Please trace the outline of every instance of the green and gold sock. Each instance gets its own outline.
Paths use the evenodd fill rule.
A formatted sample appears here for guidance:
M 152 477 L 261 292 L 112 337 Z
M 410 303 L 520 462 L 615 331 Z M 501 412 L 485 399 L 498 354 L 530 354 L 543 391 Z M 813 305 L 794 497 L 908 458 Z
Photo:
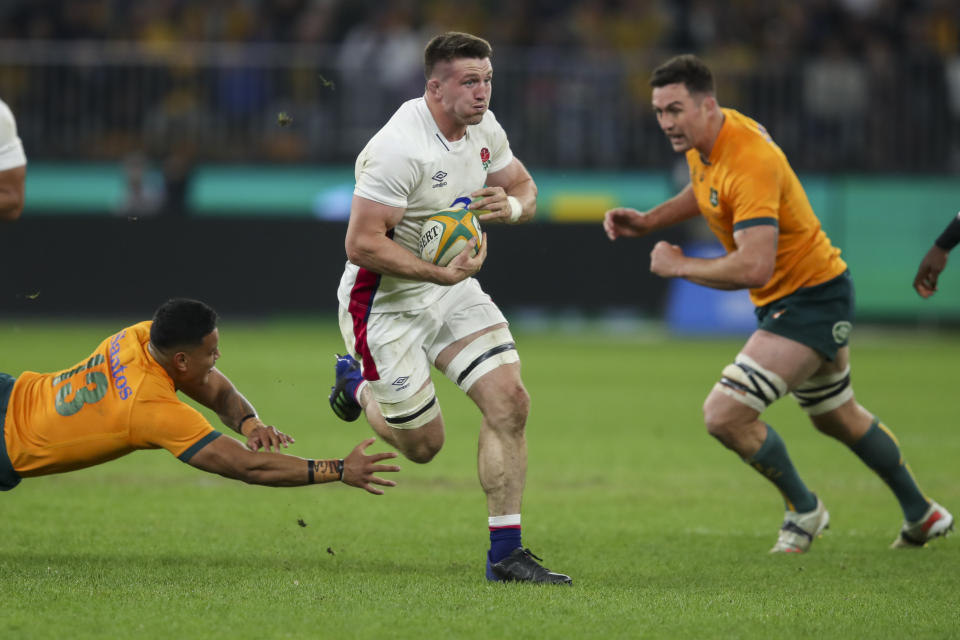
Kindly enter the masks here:
M 817 498 L 806 486 L 799 476 L 787 452 L 784 442 L 776 431 L 770 425 L 765 425 L 767 430 L 766 437 L 760 449 L 746 462 L 774 484 L 781 492 L 787 509 L 802 513 L 814 510 L 817 504 Z
M 894 435 L 876 417 L 869 429 L 860 440 L 850 448 L 865 464 L 878 474 L 883 481 L 890 487 L 900 504 L 906 520 L 912 522 L 920 519 L 929 507 L 929 502 L 920 490 L 908 466 L 904 460 L 898 443 Z

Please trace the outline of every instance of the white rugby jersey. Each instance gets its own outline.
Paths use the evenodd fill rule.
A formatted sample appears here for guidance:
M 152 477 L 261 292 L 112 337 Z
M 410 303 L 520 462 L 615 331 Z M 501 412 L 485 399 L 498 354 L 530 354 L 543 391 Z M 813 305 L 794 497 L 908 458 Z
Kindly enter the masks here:
M 16 122 L 11 111 L 6 103 L 0 100 L 0 171 L 26 165 L 26 158 L 22 143 L 17 134 Z
M 507 167 L 513 157 L 506 134 L 491 111 L 487 111 L 480 124 L 468 126 L 464 137 L 454 142 L 448 141 L 439 130 L 423 97 L 405 102 L 359 154 L 355 167 L 355 195 L 386 205 L 406 209 L 402 219 L 391 233 L 393 240 L 417 255 L 420 229 L 424 220 L 438 211 L 470 202 L 470 194 L 486 185 L 486 175 Z M 351 308 L 352 313 L 374 311 L 402 311 L 426 308 L 446 291 L 445 286 L 376 274 L 347 261 L 338 292 L 339 303 Z

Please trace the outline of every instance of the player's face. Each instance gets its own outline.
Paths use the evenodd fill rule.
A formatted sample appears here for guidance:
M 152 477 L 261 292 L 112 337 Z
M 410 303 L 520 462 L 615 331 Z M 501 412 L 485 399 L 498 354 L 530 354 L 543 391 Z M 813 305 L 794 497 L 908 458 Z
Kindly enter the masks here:
M 215 365 L 220 356 L 219 345 L 219 336 L 218 329 L 214 328 L 212 332 L 206 335 L 203 339 L 201 344 L 187 352 L 188 376 L 200 383 L 206 383 L 211 371 Z
M 489 106 L 492 90 L 492 66 L 489 58 L 478 59 L 474 58 L 462 58 L 447 62 L 440 62 L 434 70 L 440 79 L 439 91 L 441 104 L 444 112 L 459 126 L 474 125 L 480 123 Z
M 708 128 L 707 112 L 703 99 L 698 99 L 691 95 L 683 83 L 676 83 L 653 89 L 653 106 L 658 122 L 671 144 L 675 152 L 682 153 L 697 146 L 705 136 Z

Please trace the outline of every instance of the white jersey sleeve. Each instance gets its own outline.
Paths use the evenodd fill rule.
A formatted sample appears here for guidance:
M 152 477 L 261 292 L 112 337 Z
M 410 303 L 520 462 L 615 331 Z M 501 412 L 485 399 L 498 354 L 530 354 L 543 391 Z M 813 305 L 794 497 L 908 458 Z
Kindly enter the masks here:
M 22 143 L 17 134 L 16 123 L 12 112 L 6 103 L 0 100 L 0 172 L 26 165 L 26 158 Z
M 389 206 L 403 208 L 408 207 L 408 197 L 422 179 L 421 167 L 406 149 L 406 144 L 397 134 L 398 128 L 385 128 L 375 135 L 358 156 L 355 167 L 355 195 Z
M 495 117 L 493 111 L 488 111 L 484 118 L 483 124 L 488 131 L 492 145 L 490 165 L 487 169 L 487 173 L 494 173 L 508 166 L 512 161 L 514 157 L 512 153 L 506 133 Z

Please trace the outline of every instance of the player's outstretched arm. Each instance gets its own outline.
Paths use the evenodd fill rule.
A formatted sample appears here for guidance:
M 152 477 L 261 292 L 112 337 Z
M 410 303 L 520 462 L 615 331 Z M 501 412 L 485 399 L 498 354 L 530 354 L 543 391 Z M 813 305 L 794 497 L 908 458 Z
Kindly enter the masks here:
M 294 438 L 261 421 L 251 403 L 240 393 L 229 379 L 215 367 L 204 381 L 193 384 L 185 383 L 179 388 L 187 395 L 217 413 L 223 423 L 241 435 L 247 437 L 246 445 L 252 452 L 263 448 L 267 451 L 275 450 L 279 453 L 281 446 L 286 447 L 291 443 L 295 442 Z
M 604 216 L 603 227 L 606 234 L 610 240 L 615 240 L 620 237 L 640 237 L 652 232 L 700 215 L 700 211 L 691 186 L 687 185 L 682 191 L 672 198 L 646 212 L 642 212 L 635 209 L 620 207 L 606 211 Z
M 279 487 L 289 487 L 340 481 L 379 496 L 384 491 L 371 485 L 390 487 L 397 485 L 394 481 L 381 478 L 377 474 L 387 472 L 396 472 L 400 470 L 399 466 L 378 464 L 383 460 L 397 457 L 395 452 L 388 452 L 366 455 L 365 451 L 376 439 L 370 438 L 360 443 L 343 459 L 319 459 L 311 460 L 280 453 L 250 451 L 234 438 L 222 436 L 213 440 L 190 458 L 189 464 L 199 469 L 251 484 Z

